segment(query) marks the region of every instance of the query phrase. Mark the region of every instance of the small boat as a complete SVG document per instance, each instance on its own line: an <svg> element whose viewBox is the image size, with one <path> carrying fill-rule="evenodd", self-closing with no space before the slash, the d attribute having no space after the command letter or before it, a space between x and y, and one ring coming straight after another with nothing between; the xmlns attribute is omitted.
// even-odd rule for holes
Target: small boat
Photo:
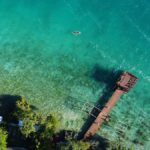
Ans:
<svg viewBox="0 0 150 150"><path fill-rule="evenodd" d="M73 31L72 34L75 35L80 35L82 33L79 31Z"/></svg>

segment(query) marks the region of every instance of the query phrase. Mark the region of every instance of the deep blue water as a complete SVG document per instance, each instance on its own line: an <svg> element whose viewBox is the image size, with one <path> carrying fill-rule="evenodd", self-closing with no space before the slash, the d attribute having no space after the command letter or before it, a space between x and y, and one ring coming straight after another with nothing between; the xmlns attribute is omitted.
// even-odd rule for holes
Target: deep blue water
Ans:
<svg viewBox="0 0 150 150"><path fill-rule="evenodd" d="M110 128L104 126L98 133L112 141L120 138L125 145L136 145L138 149L150 149L149 141L150 129L150 120L149 116L150 110L150 64L150 2L147 0L128 0L124 1L100 0L42 0L12 0L1 0L0 3L0 94L15 94L25 96L31 103L35 105L44 112L53 111L57 111L62 112L64 123L63 127L79 130L84 122L82 118L85 114L70 104L73 103L80 107L87 101L93 104L97 102L98 98L103 94L103 90L106 86L105 80L110 78L111 73L120 70L126 70L136 75L139 79L138 83L128 94L124 95L115 107L112 113L113 121L110 121ZM93 76L95 69L99 69L100 74L98 75L100 80L96 80ZM71 34L72 31L81 31L81 35L77 36ZM118 130L122 130L125 135L122 137L118 134ZM130 128L123 128L124 124L130 126Z"/></svg>

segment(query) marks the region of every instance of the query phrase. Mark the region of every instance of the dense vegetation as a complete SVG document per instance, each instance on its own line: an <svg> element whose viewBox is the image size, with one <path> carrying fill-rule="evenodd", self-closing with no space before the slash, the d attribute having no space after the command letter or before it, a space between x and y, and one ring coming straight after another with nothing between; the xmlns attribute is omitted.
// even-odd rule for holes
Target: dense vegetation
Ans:
<svg viewBox="0 0 150 150"><path fill-rule="evenodd" d="M0 126L4 127L2 130L0 127L0 150L6 150L6 144L8 141L8 146L22 146L27 148L30 150L53 150L58 149L63 150L88 150L90 146L90 143L82 141L68 140L63 137L62 134L59 134L59 129L61 120L59 119L58 114L52 113L45 116L34 110L24 98L21 98L15 102L15 106L14 109L11 109L11 114L8 110L9 114L5 113L7 120L4 120L4 121ZM58 137L62 139L56 140L54 139L55 135L60 136ZM7 133L5 130L11 131L12 132L8 132L8 139L7 137Z"/></svg>
<svg viewBox="0 0 150 150"><path fill-rule="evenodd" d="M21 100L16 102L16 109L14 113L14 117L21 121L22 123L21 127L19 129L22 135L26 138L32 141L35 144L31 144L30 142L30 149L37 149L41 150L48 149L53 149L52 138L55 133L57 130L59 123L56 116L54 114L50 114L46 116L44 116L41 114L37 112L32 110L31 106L29 105L25 99L21 99Z"/></svg>

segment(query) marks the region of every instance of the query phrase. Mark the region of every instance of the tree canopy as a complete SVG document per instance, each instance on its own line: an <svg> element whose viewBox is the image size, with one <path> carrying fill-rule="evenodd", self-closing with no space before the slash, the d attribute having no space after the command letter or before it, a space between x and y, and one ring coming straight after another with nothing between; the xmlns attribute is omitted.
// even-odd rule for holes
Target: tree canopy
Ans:
<svg viewBox="0 0 150 150"><path fill-rule="evenodd" d="M14 113L14 117L15 117L22 122L21 127L20 125L19 129L23 136L24 136L33 140L34 146L36 145L36 149L42 150L47 149L53 149L53 145L52 140L53 136L57 131L59 127L60 123L60 121L58 115L54 113L49 114L45 116L36 111L33 111L33 110L27 101L23 98L22 99L16 102L16 109Z"/></svg>

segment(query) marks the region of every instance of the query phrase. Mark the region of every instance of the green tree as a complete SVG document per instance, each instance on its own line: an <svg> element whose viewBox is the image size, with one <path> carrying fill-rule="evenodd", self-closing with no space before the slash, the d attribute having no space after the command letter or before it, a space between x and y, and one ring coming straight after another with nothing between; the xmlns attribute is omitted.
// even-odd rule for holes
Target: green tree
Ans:
<svg viewBox="0 0 150 150"><path fill-rule="evenodd" d="M24 98L20 99L22 100L16 102L16 112L15 110L14 115L17 119L18 120L24 121L23 122L23 126L21 127L20 128L21 133L26 137L29 137L31 133L34 133L36 131L35 126L35 125L39 123L40 115L32 110L30 106Z"/></svg>
<svg viewBox="0 0 150 150"><path fill-rule="evenodd" d="M18 121L19 120L23 121L23 124L19 129L23 135L27 138L31 139L34 142L32 143L34 148L32 149L43 150L52 150L54 149L54 145L52 141L53 139L53 135L57 132L60 125L60 121L59 116L55 113L50 114L46 116L45 116L41 114L36 111L33 111L31 107L23 97L21 100L16 102L16 110L14 113L15 119L16 117Z"/></svg>
<svg viewBox="0 0 150 150"><path fill-rule="evenodd" d="M46 149L53 150L54 148L54 144L52 140L53 140L53 136L58 130L60 123L59 123L60 121L57 116L56 114L51 114L46 117L42 117L41 120L40 128L35 138L36 140L37 149L42 150L48 150Z"/></svg>
<svg viewBox="0 0 150 150"><path fill-rule="evenodd" d="M44 138L49 138L50 139L54 133L56 133L59 127L60 123L60 122L57 117L56 114L51 114L49 115L45 118L43 120L41 124L41 131L40 129L41 133L41 137Z"/></svg>
<svg viewBox="0 0 150 150"><path fill-rule="evenodd" d="M6 143L7 137L7 133L4 129L0 128L0 150L6 150L7 146L7 141Z"/></svg>

